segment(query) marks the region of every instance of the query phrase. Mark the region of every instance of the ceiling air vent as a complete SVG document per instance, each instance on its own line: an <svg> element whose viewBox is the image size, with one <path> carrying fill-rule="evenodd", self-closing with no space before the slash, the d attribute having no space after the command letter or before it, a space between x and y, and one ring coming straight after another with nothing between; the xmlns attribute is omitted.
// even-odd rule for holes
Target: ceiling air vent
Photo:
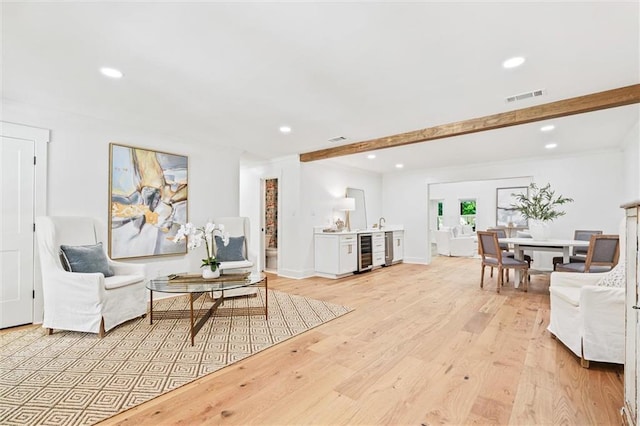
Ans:
<svg viewBox="0 0 640 426"><path fill-rule="evenodd" d="M540 89L532 91L523 93L507 97L506 100L507 103L510 103L536 97L542 96L544 93L544 89Z"/></svg>
<svg viewBox="0 0 640 426"><path fill-rule="evenodd" d="M346 140L346 137L340 136L336 136L338 137L335 137L328 139L329 142L334 143L340 142Z"/></svg>

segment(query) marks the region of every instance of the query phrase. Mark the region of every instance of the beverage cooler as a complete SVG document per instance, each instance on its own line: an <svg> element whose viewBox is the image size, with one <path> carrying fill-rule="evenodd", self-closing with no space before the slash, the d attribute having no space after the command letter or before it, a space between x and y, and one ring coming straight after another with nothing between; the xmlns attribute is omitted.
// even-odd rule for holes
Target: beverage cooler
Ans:
<svg viewBox="0 0 640 426"><path fill-rule="evenodd" d="M366 271L372 269L373 265L372 238L372 233L362 233L358 235L358 272Z"/></svg>

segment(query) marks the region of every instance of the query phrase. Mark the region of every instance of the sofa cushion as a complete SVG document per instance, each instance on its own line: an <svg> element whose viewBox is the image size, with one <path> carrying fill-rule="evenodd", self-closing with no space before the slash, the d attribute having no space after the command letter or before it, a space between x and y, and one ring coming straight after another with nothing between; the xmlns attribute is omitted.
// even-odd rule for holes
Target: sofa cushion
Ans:
<svg viewBox="0 0 640 426"><path fill-rule="evenodd" d="M251 261L247 260L244 260L240 261L232 261L222 262L218 265L221 271L242 268L250 268L254 265Z"/></svg>
<svg viewBox="0 0 640 426"><path fill-rule="evenodd" d="M216 251L216 258L219 262L240 261L246 260L244 254L244 236L234 237L230 237L226 246L221 237L215 235Z"/></svg>
<svg viewBox="0 0 640 426"><path fill-rule="evenodd" d="M617 288L625 287L626 277L624 263L619 263L612 270L604 274L602 278L596 285L600 286L611 287L619 287Z"/></svg>
<svg viewBox="0 0 640 426"><path fill-rule="evenodd" d="M108 290L127 286L136 283L143 282L146 278L142 275L114 275L105 279L105 288Z"/></svg>
<svg viewBox="0 0 640 426"><path fill-rule="evenodd" d="M579 306L581 288L579 287L550 286L549 292L573 306Z"/></svg>
<svg viewBox="0 0 640 426"><path fill-rule="evenodd" d="M109 266L108 259L103 249L102 243L100 242L94 245L86 245L78 246L60 245L61 259L64 269L71 272L84 273L102 273L105 277L109 277L113 276L113 272Z"/></svg>

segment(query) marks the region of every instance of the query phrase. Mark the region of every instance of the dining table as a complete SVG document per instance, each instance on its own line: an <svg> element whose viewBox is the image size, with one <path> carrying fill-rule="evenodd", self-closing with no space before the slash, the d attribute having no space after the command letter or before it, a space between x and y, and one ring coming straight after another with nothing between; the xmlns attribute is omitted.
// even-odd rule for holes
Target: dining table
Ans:
<svg viewBox="0 0 640 426"><path fill-rule="evenodd" d="M563 263L569 263L571 254L571 249L575 247L589 247L589 241L582 240L560 239L537 240L532 238L525 238L518 237L514 238L499 238L499 243L505 243L513 247L515 260L524 260L524 251L538 251L561 252L563 257ZM520 270L515 270L515 287L518 287L521 280Z"/></svg>

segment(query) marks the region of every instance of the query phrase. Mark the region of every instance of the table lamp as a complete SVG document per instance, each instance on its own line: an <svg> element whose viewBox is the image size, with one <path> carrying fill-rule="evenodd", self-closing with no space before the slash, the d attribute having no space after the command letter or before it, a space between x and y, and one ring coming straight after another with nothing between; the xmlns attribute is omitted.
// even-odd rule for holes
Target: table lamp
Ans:
<svg viewBox="0 0 640 426"><path fill-rule="evenodd" d="M355 198L346 197L339 199L338 210L345 211L345 224L347 231L351 232L350 223L350 211L355 211Z"/></svg>

